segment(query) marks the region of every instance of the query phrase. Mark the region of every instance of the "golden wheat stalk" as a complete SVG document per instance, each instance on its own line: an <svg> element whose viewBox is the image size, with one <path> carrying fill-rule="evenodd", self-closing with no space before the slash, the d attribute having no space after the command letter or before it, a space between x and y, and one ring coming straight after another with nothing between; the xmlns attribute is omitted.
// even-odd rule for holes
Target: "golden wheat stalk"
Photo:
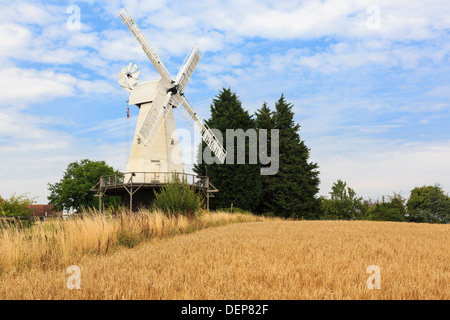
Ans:
<svg viewBox="0 0 450 320"><path fill-rule="evenodd" d="M29 228L21 228L14 225L0 227L0 274L12 270L18 271L32 267L51 268L57 268L68 265L71 261L76 261L86 255L101 255L116 250L119 246L132 247L147 239L169 236L194 231L202 228L235 221L254 221L262 218L251 215L239 214L232 215L224 213L202 213L192 220L183 216L173 217L168 217L157 211L140 210L139 212L130 214L125 211L115 215L106 215L93 211L83 212L83 218L74 218L66 220L50 220L38 223Z"/></svg>

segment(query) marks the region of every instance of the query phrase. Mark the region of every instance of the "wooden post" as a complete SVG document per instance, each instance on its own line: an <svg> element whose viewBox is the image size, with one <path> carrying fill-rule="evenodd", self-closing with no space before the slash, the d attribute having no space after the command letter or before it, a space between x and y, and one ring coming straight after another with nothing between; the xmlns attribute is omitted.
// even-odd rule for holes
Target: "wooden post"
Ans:
<svg viewBox="0 0 450 320"><path fill-rule="evenodd" d="M206 191L207 205L207 209L209 212L209 194L210 196L209 191L209 177L206 177L206 182L207 186L205 187L207 187Z"/></svg>
<svg viewBox="0 0 450 320"><path fill-rule="evenodd" d="M132 212L133 198L133 189L131 186L130 199L130 213Z"/></svg>
<svg viewBox="0 0 450 320"><path fill-rule="evenodd" d="M100 189L99 202L99 210L100 214L104 213L102 211L102 196L103 194L101 190Z"/></svg>

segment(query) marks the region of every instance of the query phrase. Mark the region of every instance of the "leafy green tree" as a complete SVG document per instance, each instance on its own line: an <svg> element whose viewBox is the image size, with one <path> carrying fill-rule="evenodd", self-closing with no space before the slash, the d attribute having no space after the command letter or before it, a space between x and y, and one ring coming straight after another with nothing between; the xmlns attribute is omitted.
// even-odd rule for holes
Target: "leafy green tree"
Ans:
<svg viewBox="0 0 450 320"><path fill-rule="evenodd" d="M232 143L234 147L233 155L227 146L227 159L225 164L216 163L210 164L203 161L203 157L199 158L197 163L194 167L194 171L199 175L207 175L214 186L219 190L211 200L210 206L215 209L224 208L237 207L244 210L255 211L260 200L261 192L260 166L258 163L254 164L249 163L249 139L245 139L245 156L246 160L244 164L237 163L238 153L238 145L236 139ZM241 129L245 132L249 129L255 129L255 122L246 110L243 109L241 102L235 93L228 89L223 88L212 102L211 109L211 118L205 122L208 126L221 132L224 146L232 139L228 136L227 129ZM210 150L203 141L200 151L202 156L204 149ZM233 156L235 161L230 164L227 161Z"/></svg>
<svg viewBox="0 0 450 320"><path fill-rule="evenodd" d="M368 211L375 205L376 201L373 200L369 198L370 199L362 199L361 203L360 204L360 210L359 219L364 220L368 220L369 218L368 216L370 212Z"/></svg>
<svg viewBox="0 0 450 320"><path fill-rule="evenodd" d="M19 195L14 194L8 199L4 199L0 197L0 216L27 216L32 212L29 206L35 203L35 199L31 197L27 194L23 194Z"/></svg>
<svg viewBox="0 0 450 320"><path fill-rule="evenodd" d="M330 193L331 199L322 198L322 208L325 218L338 219L351 220L355 219L359 219L361 216L363 201L362 197L358 197L356 193L352 188L348 187L346 183L339 179L333 185Z"/></svg>
<svg viewBox="0 0 450 320"><path fill-rule="evenodd" d="M61 180L54 184L48 184L50 195L48 196L49 204L54 205L57 210L74 210L78 211L85 207L93 207L98 208L98 198L94 197L94 193L89 190L99 182L100 177L106 175L118 174L119 172L108 165L103 161L92 161L88 159L84 159L79 162L74 162L69 164ZM119 201L111 196L105 206L111 206Z"/></svg>
<svg viewBox="0 0 450 320"><path fill-rule="evenodd" d="M440 223L450 223L450 198L442 189L438 184L431 186L427 186L417 187L411 190L410 196L406 204L410 221L417 222Z"/></svg>
<svg viewBox="0 0 450 320"><path fill-rule="evenodd" d="M256 113L256 123L258 129L278 129L279 137L279 170L275 175L262 176L263 194L259 208L263 212L271 213L277 216L310 219L317 218L319 214L320 204L320 199L316 196L319 190L319 176L318 165L309 161L309 149L299 135L300 125L294 122L293 105L287 102L282 94L280 98L276 103L273 113L265 104ZM270 132L268 132L268 150L271 150L270 144L271 140Z"/></svg>
<svg viewBox="0 0 450 320"><path fill-rule="evenodd" d="M385 199L383 196L382 201L376 201L370 208L367 213L367 220L386 221L407 221L406 215L407 213L405 204L405 200L401 195L394 192L394 196L388 196L389 201L385 201Z"/></svg>

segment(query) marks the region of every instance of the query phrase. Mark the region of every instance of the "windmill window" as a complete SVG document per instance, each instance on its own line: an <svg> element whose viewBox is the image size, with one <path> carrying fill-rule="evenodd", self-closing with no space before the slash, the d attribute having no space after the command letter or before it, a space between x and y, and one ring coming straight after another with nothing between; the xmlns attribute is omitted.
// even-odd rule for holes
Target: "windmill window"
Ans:
<svg viewBox="0 0 450 320"><path fill-rule="evenodd" d="M137 144L140 144L141 142L141 141L140 137L137 137Z"/></svg>
<svg viewBox="0 0 450 320"><path fill-rule="evenodd" d="M171 141L171 145L174 145L174 139L172 137Z"/></svg>

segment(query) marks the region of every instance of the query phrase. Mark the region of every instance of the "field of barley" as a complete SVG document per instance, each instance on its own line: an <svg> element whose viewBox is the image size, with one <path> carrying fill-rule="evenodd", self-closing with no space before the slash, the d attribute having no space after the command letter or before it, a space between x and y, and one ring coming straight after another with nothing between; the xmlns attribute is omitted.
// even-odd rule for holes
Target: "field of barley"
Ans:
<svg viewBox="0 0 450 320"><path fill-rule="evenodd" d="M450 269L449 258L450 226L444 225L358 221L292 221L265 219L249 216L233 220L223 213L221 218L217 217L214 224L206 224L189 231L189 222L170 222L172 227L162 227L160 218L159 235L150 237L131 246L117 244L118 238L113 239L112 233L105 232L101 240L94 235L98 230L110 228L118 230L118 226L113 227L105 221L84 231L80 221L78 227L64 226L56 232L53 240L45 240L44 231L40 230L41 244L54 245L47 255L44 249L37 260L26 248L27 239L16 240L12 234L0 237L0 249L2 253L0 284L0 299L220 299L269 299L289 300L308 299L429 299L448 300L450 296ZM67 282L69 276L66 272L68 265L77 265L80 271L80 289L68 289ZM378 266L380 289L368 289L367 281L371 275L367 271L369 266ZM75 232L73 236L61 236L68 231ZM78 240L80 249L71 248ZM204 219L215 219L207 214ZM7 260L4 252L10 252ZM15 240L18 247L12 247Z"/></svg>

